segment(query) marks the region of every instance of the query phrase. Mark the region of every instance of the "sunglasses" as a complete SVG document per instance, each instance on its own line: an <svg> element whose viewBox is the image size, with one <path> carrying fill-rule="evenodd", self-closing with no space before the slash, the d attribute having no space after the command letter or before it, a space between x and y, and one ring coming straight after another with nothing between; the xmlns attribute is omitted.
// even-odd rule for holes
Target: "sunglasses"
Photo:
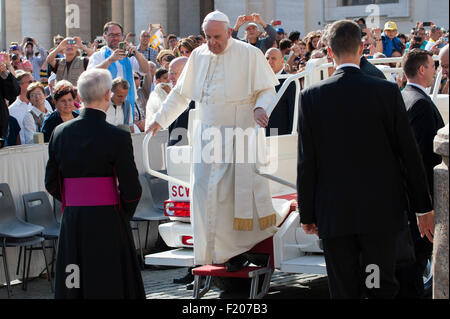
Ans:
<svg viewBox="0 0 450 319"><path fill-rule="evenodd" d="M20 50L19 46L12 46L11 48L10 46L10 51L13 51Z"/></svg>
<svg viewBox="0 0 450 319"><path fill-rule="evenodd" d="M163 62L170 62L175 59L175 57L170 55L168 56L166 56L161 59Z"/></svg>

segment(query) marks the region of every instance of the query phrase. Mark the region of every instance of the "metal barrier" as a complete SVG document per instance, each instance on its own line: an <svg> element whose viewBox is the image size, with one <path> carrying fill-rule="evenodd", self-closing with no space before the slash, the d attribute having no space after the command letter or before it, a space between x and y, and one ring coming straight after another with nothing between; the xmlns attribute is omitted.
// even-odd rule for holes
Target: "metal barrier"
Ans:
<svg viewBox="0 0 450 319"><path fill-rule="evenodd" d="M295 81L296 87L295 102L294 117L292 131L292 135L297 135L298 117L301 88L300 80L304 78L304 88L307 88L317 82L328 78L328 72L323 72L329 68L334 67L334 63L329 63L325 57L321 59L313 59L308 62L304 71L292 75L288 74L284 75L278 75L277 78L285 80L274 99L266 110L269 117L277 105L291 83ZM182 180L175 178L152 169L150 166L148 152L143 151L144 166L147 172L151 175L160 178L169 182L181 185L185 187L190 187L190 184ZM259 175L288 187L296 189L296 185L273 175L264 173L255 167L255 172ZM397 58L368 59L368 61L373 64L399 63L404 58L401 57ZM258 124L250 138L250 146L255 145L255 151L259 146L257 140L257 135L260 128ZM386 74L393 73L400 74L404 72L401 68L388 68L379 70ZM437 77L433 97L433 102L437 97L437 93L442 75L441 71ZM149 133L145 138L143 144L143 149L147 150L152 136ZM434 56L432 60L439 61L439 56Z"/></svg>

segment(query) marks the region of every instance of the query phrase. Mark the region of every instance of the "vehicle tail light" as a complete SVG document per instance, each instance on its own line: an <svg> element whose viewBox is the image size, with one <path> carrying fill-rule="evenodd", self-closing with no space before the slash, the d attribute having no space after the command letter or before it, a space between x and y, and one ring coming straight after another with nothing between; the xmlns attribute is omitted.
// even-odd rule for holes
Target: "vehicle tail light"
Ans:
<svg viewBox="0 0 450 319"><path fill-rule="evenodd" d="M191 236L182 236L182 244L188 246L193 246L194 242L193 244L193 237Z"/></svg>
<svg viewBox="0 0 450 319"><path fill-rule="evenodd" d="M164 206L164 214L169 217L190 217L190 202L183 202L165 201Z"/></svg>

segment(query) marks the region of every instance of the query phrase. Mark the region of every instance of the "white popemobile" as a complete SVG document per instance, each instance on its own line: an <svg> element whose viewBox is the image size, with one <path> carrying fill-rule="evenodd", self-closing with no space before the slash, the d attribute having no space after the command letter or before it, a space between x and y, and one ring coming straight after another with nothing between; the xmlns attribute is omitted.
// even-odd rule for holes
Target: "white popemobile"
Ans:
<svg viewBox="0 0 450 319"><path fill-rule="evenodd" d="M169 251L153 254L145 256L145 263L149 265L156 265L189 267L194 266L194 260L193 247L195 239L190 221L189 183L190 179L190 161L180 161L180 158L191 158L191 145L168 147L166 151L166 159L167 175L151 169L148 152L143 152L145 169L150 175L168 181L170 198L164 203L164 214L170 218L171 222L159 225L159 233L167 245L176 249ZM296 273L321 274L326 275L326 266L319 238L314 235L307 235L300 226L300 219L298 210L291 209L290 213L279 226L279 230L273 237L273 267L281 272ZM266 137L267 156L271 165L275 164L276 169L275 173L269 174L259 171L257 173L269 179L274 206L284 205L289 201L296 199L297 143L297 121L294 119L292 135ZM303 86L308 87L312 84L322 80L328 78L328 68L333 65L324 59L309 60L305 70L299 74L278 76L287 79L273 101L270 110L274 109L282 95L292 81L297 84L296 101L294 118L297 119L300 90L300 80L303 80ZM439 95L435 93L432 98L440 111L446 123L448 123L449 113L448 107L449 99L448 95ZM368 60L374 64L380 64L400 62L401 58ZM431 271L431 264L424 275L426 289L430 289L432 280ZM379 69L388 76L401 73L401 68L384 68ZM193 132L196 113L193 109L190 114L189 125L189 132ZM253 297L262 297L267 291L271 273L265 282L266 288L259 296L254 293ZM145 137L143 149L147 151L151 136ZM436 81L439 85L442 74L439 74Z"/></svg>

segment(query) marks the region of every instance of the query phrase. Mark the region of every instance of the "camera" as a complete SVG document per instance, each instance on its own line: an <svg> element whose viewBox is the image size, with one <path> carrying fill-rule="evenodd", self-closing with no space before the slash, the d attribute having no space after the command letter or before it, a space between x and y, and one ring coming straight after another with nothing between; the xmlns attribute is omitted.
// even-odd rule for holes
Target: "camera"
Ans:
<svg viewBox="0 0 450 319"><path fill-rule="evenodd" d="M364 49L363 51L363 55L370 55L370 49Z"/></svg>
<svg viewBox="0 0 450 319"><path fill-rule="evenodd" d="M430 27L432 23L430 22L423 22L423 26L426 27Z"/></svg>
<svg viewBox="0 0 450 319"><path fill-rule="evenodd" d="M127 46L126 42L120 42L118 46L119 49L125 51L126 51L127 47Z"/></svg>

